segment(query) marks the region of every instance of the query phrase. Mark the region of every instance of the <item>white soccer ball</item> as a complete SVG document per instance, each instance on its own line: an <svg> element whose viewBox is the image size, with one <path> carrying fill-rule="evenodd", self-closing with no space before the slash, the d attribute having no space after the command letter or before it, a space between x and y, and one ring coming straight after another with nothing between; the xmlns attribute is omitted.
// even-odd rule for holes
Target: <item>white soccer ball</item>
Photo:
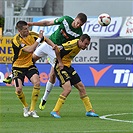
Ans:
<svg viewBox="0 0 133 133"><path fill-rule="evenodd" d="M102 26L108 26L110 24L111 20L111 19L110 15L106 13L103 13L99 15L98 18L98 23Z"/></svg>

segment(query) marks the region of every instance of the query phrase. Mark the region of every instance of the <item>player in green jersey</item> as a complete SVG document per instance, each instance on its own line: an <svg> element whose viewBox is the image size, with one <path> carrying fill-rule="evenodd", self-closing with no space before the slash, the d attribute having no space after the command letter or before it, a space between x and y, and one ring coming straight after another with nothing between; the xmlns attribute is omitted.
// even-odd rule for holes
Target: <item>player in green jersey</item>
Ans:
<svg viewBox="0 0 133 133"><path fill-rule="evenodd" d="M70 40L72 40L78 38L83 34L81 26L87 21L87 16L83 13L79 13L74 20L71 16L63 16L54 20L48 21L46 20L38 22L28 22L29 26L44 26L59 25L58 29L52 34L51 35L49 38L53 42L58 45L60 45ZM53 87L56 80L56 77L54 72L54 68L52 66L50 72L49 80L46 85L46 88L43 97L41 99L41 103L39 105L40 110L43 110L45 108L45 104L49 94ZM33 57L35 61L39 59L41 57L38 53L38 55L33 54L35 55ZM49 56L48 57L50 60Z"/></svg>

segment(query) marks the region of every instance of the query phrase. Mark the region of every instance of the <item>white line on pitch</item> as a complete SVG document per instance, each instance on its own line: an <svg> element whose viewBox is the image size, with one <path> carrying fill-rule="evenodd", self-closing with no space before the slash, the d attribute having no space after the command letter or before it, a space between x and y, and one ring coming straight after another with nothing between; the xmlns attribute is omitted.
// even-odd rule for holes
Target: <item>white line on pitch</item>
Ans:
<svg viewBox="0 0 133 133"><path fill-rule="evenodd" d="M113 132L118 133L116 132L121 133L125 133L130 131L128 130L88 130L90 131L86 130L88 131L63 131L63 133L82 133L80 132L85 133L102 133L100 132L105 133L115 133ZM56 132L56 131L52 133L62 133L62 131L58 131Z"/></svg>
<svg viewBox="0 0 133 133"><path fill-rule="evenodd" d="M123 120L116 119L108 118L106 117L115 116L122 115L133 114L133 113L121 113L117 114L110 114L98 117L101 119L109 120L113 121L124 122L133 123L133 121Z"/></svg>

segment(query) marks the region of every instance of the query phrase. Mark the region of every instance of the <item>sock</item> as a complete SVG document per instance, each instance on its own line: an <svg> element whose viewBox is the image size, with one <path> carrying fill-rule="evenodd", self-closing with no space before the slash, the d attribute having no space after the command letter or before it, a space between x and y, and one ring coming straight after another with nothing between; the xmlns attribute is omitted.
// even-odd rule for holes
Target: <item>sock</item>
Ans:
<svg viewBox="0 0 133 133"><path fill-rule="evenodd" d="M19 95L17 92L15 92L17 96L20 100L24 107L28 107L28 105L26 101L24 93L22 91Z"/></svg>
<svg viewBox="0 0 133 133"><path fill-rule="evenodd" d="M49 94L50 94L50 92L52 89L54 85L53 83L52 85L52 83L48 81L46 85L46 86L45 92L42 99L45 100L45 103L47 99Z"/></svg>
<svg viewBox="0 0 133 133"><path fill-rule="evenodd" d="M86 95L82 97L81 98L84 104L86 111L87 112L91 111L92 109L92 107L89 97Z"/></svg>
<svg viewBox="0 0 133 133"><path fill-rule="evenodd" d="M60 95L54 108L53 111L58 112L59 112L66 99L67 98L63 96L61 95Z"/></svg>
<svg viewBox="0 0 133 133"><path fill-rule="evenodd" d="M30 111L34 111L35 110L35 106L40 92L40 87L35 87L35 85L32 92L31 103Z"/></svg>

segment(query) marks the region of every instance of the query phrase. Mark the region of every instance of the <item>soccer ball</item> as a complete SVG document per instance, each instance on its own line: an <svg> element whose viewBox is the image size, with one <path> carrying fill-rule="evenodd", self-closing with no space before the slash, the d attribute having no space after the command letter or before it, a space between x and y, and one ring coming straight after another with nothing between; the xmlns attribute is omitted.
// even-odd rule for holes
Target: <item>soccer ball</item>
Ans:
<svg viewBox="0 0 133 133"><path fill-rule="evenodd" d="M108 26L110 24L111 20L111 19L110 15L106 13L103 13L99 15L98 18L98 23L102 26Z"/></svg>

